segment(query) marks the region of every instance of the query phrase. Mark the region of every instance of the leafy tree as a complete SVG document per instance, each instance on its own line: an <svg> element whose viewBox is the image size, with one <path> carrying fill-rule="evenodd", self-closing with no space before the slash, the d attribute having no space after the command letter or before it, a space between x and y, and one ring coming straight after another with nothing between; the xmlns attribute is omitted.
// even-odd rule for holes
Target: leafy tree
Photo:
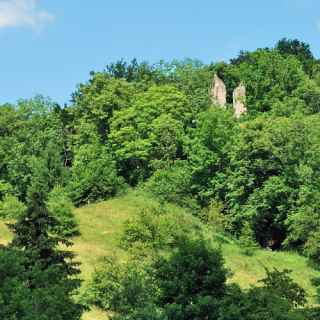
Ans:
<svg viewBox="0 0 320 320"><path fill-rule="evenodd" d="M129 314L125 314L115 315L114 319L117 320L166 320L168 319L164 311L160 308L152 304L143 308L139 308L135 309L130 313Z"/></svg>
<svg viewBox="0 0 320 320"><path fill-rule="evenodd" d="M273 291L268 290L264 287L253 287L246 292L241 291L239 287L235 285L230 285L228 289L227 293L221 303L219 313L218 320L231 320L235 319L240 320L256 320L261 319L265 320L269 319L286 320L302 320L306 318L297 310L293 310L291 305L287 300L283 299Z"/></svg>
<svg viewBox="0 0 320 320"><path fill-rule="evenodd" d="M212 65L206 65L202 63L198 60L189 59L185 59L181 61L175 60L168 64L164 65L165 69L164 70L167 77L167 81L171 84L175 86L181 91L185 93L192 107L193 118L200 112L206 111L211 104L208 93L208 89L212 83L213 75Z"/></svg>
<svg viewBox="0 0 320 320"><path fill-rule="evenodd" d="M198 112L206 110L211 103L210 102L208 92L208 88L212 80L213 74L211 65L208 66L202 63L198 60L189 59L185 59L181 61L175 60L169 63L162 61L156 64L151 65L146 62L139 63L135 58L129 63L123 60L108 65L105 72L113 78L118 79L124 79L129 82L133 83L134 87L139 91L145 91L155 85L162 85L167 84L175 86L180 91L186 94L191 105L193 114L196 115Z"/></svg>
<svg viewBox="0 0 320 320"><path fill-rule="evenodd" d="M276 270L271 271L267 270L267 277L261 280L262 286L252 287L246 291L242 291L237 285L232 285L227 288L227 292L221 304L220 312L218 320L230 320L234 319L245 320L271 319L284 320L300 320L305 319L305 311L300 308L306 304L305 291L294 282L289 276L290 271L286 270L282 271Z"/></svg>
<svg viewBox="0 0 320 320"><path fill-rule="evenodd" d="M0 181L0 199L2 200L7 196L12 195L14 192L13 187L8 183L4 181Z"/></svg>
<svg viewBox="0 0 320 320"><path fill-rule="evenodd" d="M1 167L0 178L7 183L11 184L14 189L14 193L21 200L25 201L27 194L27 190L30 185L33 172L33 163L35 158L46 158L46 161L56 162L55 169L51 164L51 169L56 171L49 173L52 175L48 183L52 187L52 180L55 180L53 184L63 183L64 176L63 173L64 133L59 115L56 111L57 107L54 103L40 96L29 100L21 100L16 107L2 107L0 113L1 121L13 121L14 125L7 123L3 127L0 146L0 150Z"/></svg>
<svg viewBox="0 0 320 320"><path fill-rule="evenodd" d="M106 68L106 73L112 77L116 79L124 79L129 82L134 82L137 87L146 88L154 84L159 84L166 80L165 74L162 72L161 65L151 65L146 62L138 63L137 59L133 59L130 63L128 63L122 59L114 63L109 64Z"/></svg>
<svg viewBox="0 0 320 320"><path fill-rule="evenodd" d="M132 184L136 184L139 180L144 179L150 175L150 169L151 161L158 160L173 160L179 156L181 141L182 130L190 120L191 112L189 103L185 95L172 86L154 86L147 91L136 96L133 105L129 108L116 112L113 117L111 123L110 143L120 166L121 174Z"/></svg>
<svg viewBox="0 0 320 320"><path fill-rule="evenodd" d="M320 234L320 230L318 229L310 233L307 241L305 244L304 248L304 252L308 258L314 262L318 265L320 261L320 251L319 246Z"/></svg>
<svg viewBox="0 0 320 320"><path fill-rule="evenodd" d="M157 295L154 280L151 273L149 273L148 265L142 262L134 259L124 263L120 262L114 258L106 258L101 269L94 273L91 285L86 294L87 296L87 301L98 306L103 309L119 313L123 315L127 315L137 310L145 308L155 300Z"/></svg>
<svg viewBox="0 0 320 320"><path fill-rule="evenodd" d="M255 189L248 199L246 207L252 217L256 237L260 244L264 246L270 247L273 249L278 249L286 235L285 225L284 221L287 219L288 203L288 196L291 191L283 179L274 176L265 181L263 185L259 189Z"/></svg>
<svg viewBox="0 0 320 320"><path fill-rule="evenodd" d="M97 144L90 144L86 145L82 145L76 152L71 172L71 178L68 186L71 198L76 205L79 205L106 199L116 194L123 187L123 181L117 174L116 164L107 148L105 146Z"/></svg>
<svg viewBox="0 0 320 320"><path fill-rule="evenodd" d="M200 216L202 221L206 224L210 226L214 232L218 234L222 234L226 232L228 222L226 219L225 215L223 213L223 203L215 200L214 200L210 202L209 206L203 208Z"/></svg>
<svg viewBox="0 0 320 320"><path fill-rule="evenodd" d="M313 65L315 61L315 59L311 51L310 46L310 45L297 39L290 39L284 38L277 42L275 49L279 51L282 55L286 56L291 55L295 56L302 64L306 73L311 75Z"/></svg>
<svg viewBox="0 0 320 320"><path fill-rule="evenodd" d="M104 142L109 132L110 119L115 111L118 110L125 109L130 106L133 95L135 91L132 85L122 79L112 79L108 74L101 72L103 73L94 73L88 83L80 85L77 92L73 96L74 105L72 111L73 112L76 126L79 121L83 119L87 122L94 124L96 128L96 132Z"/></svg>
<svg viewBox="0 0 320 320"><path fill-rule="evenodd" d="M252 221L257 240L260 244L274 248L279 248L282 242L288 235L288 223L293 224L290 212L300 211L307 207L314 212L318 212L312 196L317 187L318 155L317 139L319 134L318 125L319 119L317 115L308 117L297 116L290 118L278 118L262 117L246 123L241 129L237 137L237 142L230 151L229 156L231 160L226 172L221 174L221 183L216 185L216 191L227 206L225 212L231 224L231 232L239 234L245 220ZM292 228L289 227L289 232L293 233Z"/></svg>
<svg viewBox="0 0 320 320"><path fill-rule="evenodd" d="M304 102L306 106L305 108L305 112L308 113L319 113L320 109L320 86L313 80L306 78L296 90L295 89L294 95Z"/></svg>
<svg viewBox="0 0 320 320"><path fill-rule="evenodd" d="M199 114L195 122L195 128L191 130L185 142L185 148L190 164L190 172L192 175L192 191L196 196L200 204L205 206L209 204L211 199L217 196L215 186L220 184L220 178L221 174L228 165L229 159L229 151L235 142L238 126L231 114L220 109L213 108L205 112Z"/></svg>
<svg viewBox="0 0 320 320"><path fill-rule="evenodd" d="M298 97L286 97L281 101L279 100L274 102L271 107L271 112L273 116L280 117L290 117L291 115L298 114L309 114L313 113L313 111L307 104L300 93L297 92L302 92L300 88L302 88L300 86L299 88L296 92Z"/></svg>
<svg viewBox="0 0 320 320"><path fill-rule="evenodd" d="M190 166L187 162L183 161L176 161L170 166L165 168L161 168L154 172L154 174L149 178L144 187L148 191L155 197L160 200L174 203L187 208L194 209L198 207L196 202L192 195L192 175Z"/></svg>
<svg viewBox="0 0 320 320"><path fill-rule="evenodd" d="M159 302L165 309L169 319L217 319L218 300L222 298L225 292L226 284L227 271L224 266L224 262L220 251L211 247L211 245L202 239L188 240L190 239L182 239L169 257L162 257L154 263L155 272L160 292Z"/></svg>
<svg viewBox="0 0 320 320"><path fill-rule="evenodd" d="M249 115L253 115L258 112L264 112L269 111L274 103L280 100L281 101L286 97L291 96L300 85L305 76L300 63L295 56L282 56L277 50L260 49L251 53L247 53L244 58L235 64L228 65L224 64L216 66L216 70L225 81L228 88L232 91L241 81L245 83L247 94L246 101ZM228 97L230 103L232 98L232 92L229 92Z"/></svg>
<svg viewBox="0 0 320 320"><path fill-rule="evenodd" d="M299 313L292 309L290 304L287 300L283 300L277 295L265 288L252 288L248 293L245 298L244 303L244 311L242 311L242 319L247 320L266 320L270 319L285 320L301 320L305 318L299 314ZM241 317L237 318L241 320Z"/></svg>

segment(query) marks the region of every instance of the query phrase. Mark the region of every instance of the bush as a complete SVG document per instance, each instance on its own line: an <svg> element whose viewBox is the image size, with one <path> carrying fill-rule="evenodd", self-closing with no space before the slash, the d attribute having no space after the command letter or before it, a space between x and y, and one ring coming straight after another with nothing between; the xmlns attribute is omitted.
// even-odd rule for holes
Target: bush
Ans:
<svg viewBox="0 0 320 320"><path fill-rule="evenodd" d="M192 209L197 209L198 207L195 199L193 199L191 194L192 180L191 169L185 161L177 161L169 167L158 169L145 184L145 189L158 199L162 201L172 202L178 205Z"/></svg>
<svg viewBox="0 0 320 320"><path fill-rule="evenodd" d="M87 204L91 202L95 202L100 200L104 200L115 195L123 186L123 180L117 174L116 164L106 147L95 144L91 144L89 145L83 145L76 151L75 158L72 169L72 175L70 183L68 187L70 191L71 198L76 205Z"/></svg>
<svg viewBox="0 0 320 320"><path fill-rule="evenodd" d="M0 200L1 200L7 195L13 194L13 189L12 185L2 180L0 180Z"/></svg>
<svg viewBox="0 0 320 320"><path fill-rule="evenodd" d="M222 214L223 204L223 203L216 201L211 201L210 205L202 210L201 215L201 220L205 223L212 227L213 230L217 233L224 233L226 229L227 221L226 217Z"/></svg>
<svg viewBox="0 0 320 320"><path fill-rule="evenodd" d="M196 239L190 239L184 238L179 241L175 250L170 255L159 257L154 265L156 280L160 289L159 304L165 309L169 319L216 319L219 305L218 301L223 297L226 289L227 270L224 266L224 261L220 251L204 240L200 238Z"/></svg>
<svg viewBox="0 0 320 320"><path fill-rule="evenodd" d="M47 206L50 213L58 220L59 224L54 231L59 234L65 237L70 237L79 234L78 225L73 212L74 208L72 202L68 196L66 191L60 186L56 186L49 194L48 199Z"/></svg>
<svg viewBox="0 0 320 320"><path fill-rule="evenodd" d="M152 305L148 305L144 308L139 308L132 311L132 313L124 315L123 314L114 316L114 320L168 320L168 317L166 316L164 311L156 306L151 304Z"/></svg>
<svg viewBox="0 0 320 320"><path fill-rule="evenodd" d="M224 267L223 259L219 250L215 249L208 243L199 238L194 240L180 239L172 253L155 255L151 260L140 260L135 258L122 262L112 257L105 260L104 267L95 272L92 282L87 293L87 301L104 309L118 314L114 319L162 319L213 319L217 316L218 301L224 294L227 271Z"/></svg>
<svg viewBox="0 0 320 320"><path fill-rule="evenodd" d="M304 317L299 315L298 311L293 310L291 305L286 299L282 299L281 296L277 295L276 293L265 288L253 287L255 288L250 289L248 293L245 296L244 304L245 306L241 317L237 318L239 320L267 320L271 319L282 320L304 320ZM223 319L226 320L229 318Z"/></svg>
<svg viewBox="0 0 320 320"><path fill-rule="evenodd" d="M266 268L266 277L260 281L266 289L273 291L282 298L289 302L294 307L301 307L305 305L307 301L306 298L306 291L302 288L291 279L289 275L290 275L292 271L286 269L282 271L275 269L270 271Z"/></svg>
<svg viewBox="0 0 320 320"><path fill-rule="evenodd" d="M10 195L5 195L3 201L0 202L0 218L5 219L17 219L23 214L26 209L26 207L17 197Z"/></svg>
<svg viewBox="0 0 320 320"><path fill-rule="evenodd" d="M319 245L320 237L320 231L318 230L319 231L312 232L309 237L309 238L304 247L304 252L306 255L310 260L318 265L319 265L320 259L320 249Z"/></svg>
<svg viewBox="0 0 320 320"><path fill-rule="evenodd" d="M256 241L255 240L254 232L253 231L250 224L247 222L245 222L243 227L242 230L241 234L239 238L239 241L241 248L242 253L246 255L251 256L255 253L254 252L258 247L258 245Z"/></svg>
<svg viewBox="0 0 320 320"><path fill-rule="evenodd" d="M276 270L269 272L267 269L267 277L261 281L265 285L257 287L251 287L248 291L243 291L236 285L230 285L220 305L218 320L272 320L305 320L305 310L301 308L294 308L294 306L303 305L305 301L304 291L292 281L288 274L287 269L281 272ZM313 320L318 318L309 318Z"/></svg>
<svg viewBox="0 0 320 320"><path fill-rule="evenodd" d="M121 263L116 257L110 257L105 259L103 267L98 270L94 273L92 281L86 293L86 298L88 302L108 311L116 312L122 314L128 314L134 310L139 309L151 304L156 297L156 292L152 276L148 273L148 269L144 262L132 260Z"/></svg>
<svg viewBox="0 0 320 320"><path fill-rule="evenodd" d="M121 240L122 247L127 249L138 245L142 245L146 247L155 249L172 247L176 245L179 238L187 234L191 237L196 235L201 231L201 227L192 215L181 212L171 212L168 206L160 205L143 209L135 218L130 219L125 223L124 230Z"/></svg>

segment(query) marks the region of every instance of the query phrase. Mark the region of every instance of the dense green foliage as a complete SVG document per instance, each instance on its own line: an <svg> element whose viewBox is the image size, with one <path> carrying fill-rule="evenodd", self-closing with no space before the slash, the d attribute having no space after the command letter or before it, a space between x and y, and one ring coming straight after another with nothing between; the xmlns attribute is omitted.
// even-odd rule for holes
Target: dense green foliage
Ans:
<svg viewBox="0 0 320 320"><path fill-rule="evenodd" d="M261 287L244 291L225 282L228 276L219 250L207 239L203 239L202 228L207 226L206 236L219 232L220 237L231 237L242 246L243 253L253 255L258 246L274 250L294 250L306 256L318 267L320 260L320 171L320 62L313 55L308 44L297 40L282 39L272 48L259 49L253 52L242 52L228 63L204 64L194 59L155 64L119 61L107 66L103 72L91 72L89 82L80 84L73 94L71 103L63 108L40 96L34 98L0 106L0 218L13 221L14 241L0 252L0 269L4 271L0 302L19 299L20 305L9 304L2 317L14 320L10 312L29 309L28 314L17 319L27 319L34 309L43 310L17 297L43 295L43 305L58 285L55 302L66 300L66 313L60 319L76 319L80 317L82 306L76 311L73 296L79 286L71 252L62 250L61 246L70 244L70 238L78 233L77 223L73 215L73 205L79 206L110 198L130 188L142 188L160 201L161 208L144 210L138 218L126 222L121 246L128 251L139 249L144 264L133 254L132 260L123 265L115 259L108 259L102 274L96 274L93 281L94 303L127 319L303 319L297 309L304 306L304 296L284 271L269 272ZM218 74L227 86L227 105L225 109L212 104L208 92L214 73ZM245 85L247 114L238 119L234 117L231 104L233 90L241 82ZM166 205L169 201L187 209L190 219L171 214ZM200 216L203 226L193 220L192 215ZM318 310L309 310L304 313L310 317ZM14 281L16 290L6 290ZM142 256L146 251L150 256L150 260ZM293 291L302 295L293 298ZM178 271L184 276L175 277Z"/></svg>
<svg viewBox="0 0 320 320"><path fill-rule="evenodd" d="M47 205L49 213L56 219L58 223L56 225L53 229L53 232L60 235L64 237L71 237L77 235L79 232L76 220L73 213L74 207L72 202L63 188L59 186L55 186L52 190L48 195Z"/></svg>
<svg viewBox="0 0 320 320"><path fill-rule="evenodd" d="M0 248L0 272L1 276L0 289L0 315L1 319L16 320L14 319L29 320L34 319L53 320L51 319L65 320L80 319L83 309L81 305L75 303L69 293L72 292L74 285L61 276L60 269L52 265L45 268L34 259L32 261L22 252L17 250Z"/></svg>
<svg viewBox="0 0 320 320"><path fill-rule="evenodd" d="M242 290L236 285L226 283L230 273L225 267L221 251L213 244L212 240L203 238L207 233L203 227L184 223L177 227L177 232L169 234L167 226L171 217L166 216L162 224L155 218L151 219L151 213L157 218L159 214L158 209L152 209L148 221L145 212L134 224L130 222L124 230L125 243L130 245L130 258L124 261L115 257L108 257L94 275L86 297L89 303L97 305L105 310L114 312L112 319L164 319L168 320L197 319L229 320L236 319L246 320L263 319L305 319L303 313L312 312L308 309L302 310L306 303L306 292L291 279L289 270L280 271L276 269L272 271L266 270L266 277L262 279L260 287L253 287L248 290ZM167 242L158 239L174 239L175 241ZM180 229L184 229L182 234Z"/></svg>
<svg viewBox="0 0 320 320"><path fill-rule="evenodd" d="M122 178L117 175L116 164L106 147L96 144L89 144L87 145L81 145L75 154L73 164L71 171L71 177L68 186L71 198L76 205L78 205L100 200L105 199L114 195L120 190L123 184Z"/></svg>
<svg viewBox="0 0 320 320"><path fill-rule="evenodd" d="M46 170L42 171L39 166L37 174L32 177L32 181L27 194L27 206L25 211L18 217L17 222L10 226L15 236L9 247L0 249L0 270L2 270L0 294L1 307L0 312L3 319L41 319L48 320L54 318L64 320L80 319L84 306L75 302L72 296L80 286L80 281L76 276L79 272L77 264L72 261L73 253L58 248L62 245L69 246L73 244L61 235L60 221L50 214L46 206L47 195L45 191L46 179Z"/></svg>

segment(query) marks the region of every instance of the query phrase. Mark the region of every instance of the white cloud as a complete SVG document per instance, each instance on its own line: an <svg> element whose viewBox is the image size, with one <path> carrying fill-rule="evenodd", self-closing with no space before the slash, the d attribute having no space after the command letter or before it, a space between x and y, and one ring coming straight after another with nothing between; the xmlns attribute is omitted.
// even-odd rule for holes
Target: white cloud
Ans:
<svg viewBox="0 0 320 320"><path fill-rule="evenodd" d="M39 9L38 0L0 0L0 28L15 27L20 27L25 26L30 27L36 29L41 26L45 23L53 21L54 17L53 15L46 11Z"/></svg>

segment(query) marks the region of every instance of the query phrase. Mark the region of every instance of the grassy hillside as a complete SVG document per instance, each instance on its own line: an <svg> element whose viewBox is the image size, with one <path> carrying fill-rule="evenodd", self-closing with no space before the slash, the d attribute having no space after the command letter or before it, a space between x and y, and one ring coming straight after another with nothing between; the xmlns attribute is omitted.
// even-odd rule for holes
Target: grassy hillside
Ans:
<svg viewBox="0 0 320 320"><path fill-rule="evenodd" d="M119 245L119 241L122 231L123 223L147 204L151 204L153 200L133 192L127 195L104 202L83 207L74 211L79 222L82 235L74 239L75 245L73 248L82 264L81 268L85 286L95 268L100 264L104 256L120 250ZM254 256L250 257L242 255L237 244L224 244L222 247L227 265L234 274L230 280L238 283L243 287L247 287L255 283L264 276L264 267L270 268L275 267L281 270L287 268L293 270L293 278L302 286L307 290L310 296L314 295L314 291L310 283L310 279L316 276L320 276L320 273L308 266L304 258L293 253L279 252L274 252L262 250L258 250ZM84 315L83 320L101 320L108 319L107 314L95 309ZM5 244L10 238L10 233L3 222L0 225L0 243ZM172 206L173 213L183 209Z"/></svg>

